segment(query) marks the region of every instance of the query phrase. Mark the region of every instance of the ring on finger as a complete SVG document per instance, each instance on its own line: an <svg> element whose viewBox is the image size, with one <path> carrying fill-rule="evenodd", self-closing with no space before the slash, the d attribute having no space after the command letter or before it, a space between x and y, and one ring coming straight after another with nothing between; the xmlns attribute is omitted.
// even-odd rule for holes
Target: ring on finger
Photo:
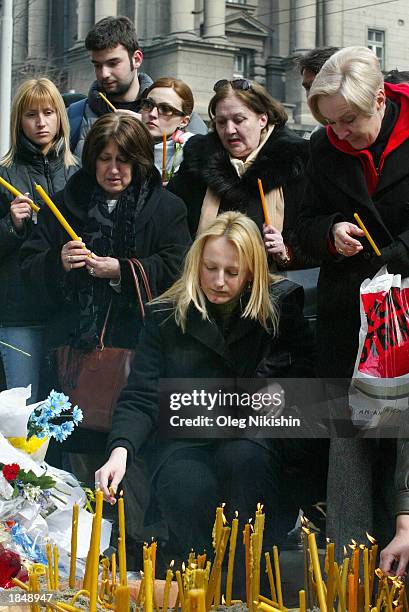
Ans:
<svg viewBox="0 0 409 612"><path fill-rule="evenodd" d="M344 251L343 250L339 248L338 251L339 254L344 255Z"/></svg>

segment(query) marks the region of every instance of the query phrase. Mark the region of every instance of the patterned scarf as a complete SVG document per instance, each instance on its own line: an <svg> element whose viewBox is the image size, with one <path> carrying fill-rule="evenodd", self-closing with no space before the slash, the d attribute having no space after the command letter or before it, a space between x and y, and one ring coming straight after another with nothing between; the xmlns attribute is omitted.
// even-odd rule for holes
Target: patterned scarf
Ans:
<svg viewBox="0 0 409 612"><path fill-rule="evenodd" d="M152 191L152 186L148 180L141 182L137 178L121 195L114 210L110 214L105 193L98 185L94 189L89 206L87 220L84 226L82 237L83 241L92 252L99 256L105 256L119 258L127 258L135 255L136 238L135 231L137 219L149 198ZM84 270L83 274L78 275L77 293L80 306L80 317L73 344L76 348L91 349L97 345L99 334L103 324L112 295L112 290L109 284L109 279L92 277Z"/></svg>

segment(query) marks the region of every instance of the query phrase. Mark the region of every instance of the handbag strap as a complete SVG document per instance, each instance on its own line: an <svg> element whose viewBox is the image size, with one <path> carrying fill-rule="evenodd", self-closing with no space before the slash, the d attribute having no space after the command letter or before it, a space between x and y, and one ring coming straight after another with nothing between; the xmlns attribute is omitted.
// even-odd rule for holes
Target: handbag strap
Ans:
<svg viewBox="0 0 409 612"><path fill-rule="evenodd" d="M138 277L135 270L135 264L140 271L143 282L148 299L148 301L152 301L152 296L147 277L144 269L141 263L136 258L132 258L126 260L130 268L134 283L137 300L141 311L142 319L145 319L145 311L142 297L140 289ZM112 299L109 304L101 331L97 349L102 351L105 347L104 341L107 328L108 322L112 307Z"/></svg>
<svg viewBox="0 0 409 612"><path fill-rule="evenodd" d="M153 298L149 283L149 281L146 273L142 264L139 260L135 258L131 258L132 263L137 266L139 270L148 300L148 302L151 302Z"/></svg>

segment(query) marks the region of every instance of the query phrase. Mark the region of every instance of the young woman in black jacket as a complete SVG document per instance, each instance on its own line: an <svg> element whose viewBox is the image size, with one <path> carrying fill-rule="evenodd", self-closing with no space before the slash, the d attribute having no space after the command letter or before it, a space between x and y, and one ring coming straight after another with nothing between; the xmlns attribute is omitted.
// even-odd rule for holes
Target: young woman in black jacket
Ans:
<svg viewBox="0 0 409 612"><path fill-rule="evenodd" d="M290 502L283 492L283 471L303 457L304 466L308 465L310 477L307 494L314 498L313 488L320 485L313 475L322 471L322 458L317 451L316 441L265 438L266 428L253 435L250 428L237 430L233 437L214 427L180 429L168 427L165 438L158 438L158 428L169 422L170 415L186 417L185 410L159 413L159 382L172 385L175 392L193 390L186 387L186 379L195 379L193 389L251 389L251 381L244 383L243 379L310 376L312 369L312 345L302 314L303 292L301 287L284 279L270 276L260 232L252 220L236 211L221 214L196 240L187 255L183 275L168 291L151 305L129 380L119 399L108 444L109 460L96 474L96 485L101 487L108 501L116 502L111 490L116 491L127 469L138 456L146 458L150 467L154 498L167 525L165 558L181 561L191 548L210 551L214 506L223 499L229 502L225 512L231 517L236 509L243 521L252 515L258 502L264 503L269 519L266 523L265 540L267 547L286 535L283 523L291 522ZM265 382L253 380L253 390L258 393ZM204 411L215 422L219 412L217 407L212 411ZM204 415L200 408L192 408L188 416ZM265 391L280 392L279 385L273 384ZM154 528L145 535L162 538ZM297 514L301 501L300 496L292 509ZM239 416L240 409L233 408L233 416ZM243 568L238 562L238 575ZM265 412L275 411L271 405Z"/></svg>
<svg viewBox="0 0 409 612"><path fill-rule="evenodd" d="M38 218L30 206L28 196L40 207L39 215L43 214L43 204L35 189L35 183L39 184L51 195L64 187L69 177L76 171L78 166L69 148L69 127L63 100L55 85L45 78L27 80L20 86L13 100L10 127L10 149L0 162L0 176L25 195L16 197L0 185L0 354L5 374L7 388L32 385L31 401L37 400L38 379L42 351L43 327L48 312L39 308L30 291L24 291L18 260L21 246L31 235Z"/></svg>

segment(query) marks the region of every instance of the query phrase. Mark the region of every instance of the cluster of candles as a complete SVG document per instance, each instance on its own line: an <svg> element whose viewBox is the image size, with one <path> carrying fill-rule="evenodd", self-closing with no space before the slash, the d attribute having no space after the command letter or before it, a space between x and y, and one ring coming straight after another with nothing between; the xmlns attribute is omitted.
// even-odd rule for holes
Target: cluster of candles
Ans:
<svg viewBox="0 0 409 612"><path fill-rule="evenodd" d="M354 541L344 551L343 563L338 565L334 557L334 544L327 541L323 572L320 564L315 532L310 530L308 521L304 518L302 526L302 543L304 566L304 588L299 591L299 612L319 607L322 612L409 612L409 608L403 582L397 578L384 575L376 566L378 547L374 539L368 535L370 546L359 545ZM222 604L229 606L240 601L233 599L233 581L239 524L237 512L230 526L227 525L223 504L217 508L212 536L214 552L213 561L205 554L196 554L193 550L182 567L174 572L174 561L170 564L163 587L162 611L168 611L171 593L177 585L177 593L174 612L206 612ZM103 492L97 489L90 542L82 584L69 603L55 601L47 603L47 610L78 612L77 599L81 594L89 603L87 609L94 612L99 608L121 612L129 612L131 604L131 586L127 579L124 499L121 493L118 499L118 553L113 553L111 559L99 555L103 504ZM287 612L283 596L278 548L274 545L272 561L268 551L264 552L264 562L262 567L265 516L262 505L258 504L254 520L250 519L243 527L243 538L245 565L246 604L250 612ZM137 608L143 608L144 612L159 612L157 598L159 587L156 578L156 562L157 542L143 546L143 570L137 591L132 594ZM62 594L66 585L60 582L58 567L58 546L48 543L46 547L47 565L35 563L30 569L28 586L15 578L14 583L25 591L40 592L40 579L44 580L47 590ZM70 574L67 586L74 591L79 586L76 575L78 518L78 506L74 504L72 516ZM266 571L270 589L269 597L260 594L260 571ZM40 612L39 603L32 603L30 612ZM227 566L226 582L222 584L222 569ZM117 554L119 573L117 578ZM363 577L360 569L362 563Z"/></svg>

